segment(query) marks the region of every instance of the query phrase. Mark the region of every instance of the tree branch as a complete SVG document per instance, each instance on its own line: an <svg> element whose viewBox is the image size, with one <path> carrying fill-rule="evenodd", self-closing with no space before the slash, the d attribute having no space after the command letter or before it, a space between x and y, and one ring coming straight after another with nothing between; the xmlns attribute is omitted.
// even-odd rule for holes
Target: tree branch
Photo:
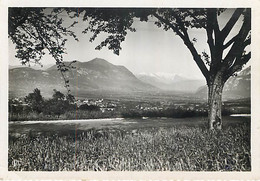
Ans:
<svg viewBox="0 0 260 181"><path fill-rule="evenodd" d="M238 35L235 36L231 39L224 45L223 44L223 49L224 49L228 48L231 44L235 42L235 41L238 37Z"/></svg>
<svg viewBox="0 0 260 181"><path fill-rule="evenodd" d="M229 20L225 26L222 30L221 33L221 35L223 39L224 40L228 35L234 26L235 24L238 20L241 14L242 14L244 10L243 8L240 8L236 9L232 16Z"/></svg>
<svg viewBox="0 0 260 181"><path fill-rule="evenodd" d="M171 22L167 20L158 15L159 14L154 13L153 14L157 19L161 21L167 25L171 28L172 28L173 31L179 36L180 36L183 40L184 36L179 30L177 27L173 26L173 24L169 23Z"/></svg>
<svg viewBox="0 0 260 181"><path fill-rule="evenodd" d="M157 19L161 21L167 25L172 28L172 30L180 36L184 42L184 43L188 48L190 51L192 55L194 60L200 69L202 73L206 79L207 83L209 79L209 72L203 61L195 48L193 44L190 40L187 32L185 28L185 27L179 27L182 29L183 33L181 33L177 27L176 27L170 22L166 19L163 18L159 15L155 13L152 14L157 18ZM181 26L181 24L179 25Z"/></svg>
<svg viewBox="0 0 260 181"><path fill-rule="evenodd" d="M36 25L35 28L38 34L39 38L45 45L45 47L49 52L55 60L57 65L61 67L58 67L59 72L60 72L63 79L65 83L65 86L64 86L67 90L68 94L70 93L69 84L69 82L65 76L64 72L62 68L64 64L62 64L62 55L60 59L57 55L57 52L55 55L54 53L51 49L52 45L43 37L42 33L38 27ZM51 47L48 47L49 46Z"/></svg>
<svg viewBox="0 0 260 181"><path fill-rule="evenodd" d="M215 48L214 44L213 33L214 27L213 22L215 18L214 17L214 12L210 11L207 11L207 24L205 29L206 29L208 39L207 42L209 46L211 54L212 59L214 56L215 58Z"/></svg>
<svg viewBox="0 0 260 181"><path fill-rule="evenodd" d="M251 56L251 52L249 52L249 53L243 56L242 57L242 58L236 60L234 64L230 67L225 75L226 75L225 78L226 80L236 72L240 70L241 70L242 66L248 62L250 60Z"/></svg>
<svg viewBox="0 0 260 181"><path fill-rule="evenodd" d="M251 38L248 38L245 42L244 40L243 47L244 48L247 46L251 44Z"/></svg>
<svg viewBox="0 0 260 181"><path fill-rule="evenodd" d="M244 43L249 44L250 42L250 37L248 41L246 39L251 29L251 11L248 9L247 9L244 20L243 24L238 34L236 39L233 44L231 48L226 56L224 60L224 66L225 66L229 67L235 58L238 60L239 58L240 60L239 56L241 56L245 48L245 47Z"/></svg>

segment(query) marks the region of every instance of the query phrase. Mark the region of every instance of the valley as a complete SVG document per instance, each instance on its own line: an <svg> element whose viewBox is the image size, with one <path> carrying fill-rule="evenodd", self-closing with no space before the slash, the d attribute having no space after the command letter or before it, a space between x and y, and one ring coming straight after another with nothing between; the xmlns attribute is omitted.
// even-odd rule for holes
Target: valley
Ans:
<svg viewBox="0 0 260 181"><path fill-rule="evenodd" d="M136 95L138 99L147 95L149 98L164 97L172 97L177 96L177 97L205 99L207 98L207 89L205 80L196 80L175 74L165 73L159 73L149 74L143 73L135 75L126 68L127 67L114 65L103 59L96 58L87 62L82 62L76 61L75 63L69 62L65 62L65 64L72 64L72 68L68 71L65 74L66 79L69 80L69 88L74 96L80 98L105 96L112 97L116 96L121 97L127 97L130 95ZM9 97L21 97L25 96L36 88L40 89L43 96L49 98L54 88L66 94L66 90L64 80L54 64L53 66L48 65L46 69L41 69L41 70L28 67L10 67L9 72ZM250 98L250 93L251 71L249 67L242 71L235 77L230 78L225 85L223 95L223 100L234 99Z"/></svg>
<svg viewBox="0 0 260 181"><path fill-rule="evenodd" d="M223 132L212 133L208 128L207 88L204 81L191 79L172 74L135 75L126 68L114 65L102 59L95 59L88 62L76 62L71 70L65 73L66 78L69 82L71 92L73 96L70 101L67 96L63 78L54 65L44 69L37 70L27 67L17 67L9 69L9 136L8 165L9 171L25 170L30 171L111 171L138 171L143 170L152 171L209 171L216 170L227 171L238 170L247 171L251 170L250 139L251 111L250 85L251 79L250 68L245 69L236 77L232 77L226 84L223 95L222 113L223 117ZM208 153L213 152L216 146L219 157L213 159ZM219 164L210 163L206 160L213 160ZM39 158L38 152L42 154L44 159ZM192 155L190 160L187 154ZM207 146L213 144L212 148ZM21 154L25 152L30 154Z"/></svg>
<svg viewBox="0 0 260 181"><path fill-rule="evenodd" d="M9 69L9 110L9 120L13 121L22 120L74 119L75 115L79 119L107 118L124 117L182 117L207 116L207 88L202 80L193 80L186 77L175 74L164 73L144 74L146 73L135 75L126 68L122 66L114 65L103 59L96 58L87 62L65 62L66 65L72 64L71 69L65 72L66 79L69 80L70 90L75 99L68 108L67 103L58 106L61 110L57 112L58 116L51 111L43 113L37 116L30 110L24 98L35 89L39 89L42 96L45 102L52 98L53 90L57 90L66 95L67 91L64 85L64 80L55 65L49 66L45 69L38 70L28 67L17 67ZM251 75L250 66L242 71L235 77L231 77L225 85L223 95L223 115L240 114L251 114L250 93L250 87ZM49 106L42 103L42 111L47 110Z"/></svg>

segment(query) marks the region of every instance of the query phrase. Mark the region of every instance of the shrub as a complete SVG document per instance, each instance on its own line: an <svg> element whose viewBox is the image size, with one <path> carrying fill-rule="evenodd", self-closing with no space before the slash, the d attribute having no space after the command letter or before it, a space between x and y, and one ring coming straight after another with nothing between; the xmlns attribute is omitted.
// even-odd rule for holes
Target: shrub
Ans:
<svg viewBox="0 0 260 181"><path fill-rule="evenodd" d="M84 104L80 106L79 107L80 110L94 111L99 111L100 109L100 107L95 105L92 105Z"/></svg>

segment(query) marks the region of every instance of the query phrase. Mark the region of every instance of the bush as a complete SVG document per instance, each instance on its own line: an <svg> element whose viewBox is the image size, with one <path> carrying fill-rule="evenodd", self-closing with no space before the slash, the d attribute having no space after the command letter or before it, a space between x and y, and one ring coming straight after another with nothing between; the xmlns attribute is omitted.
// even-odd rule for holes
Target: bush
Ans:
<svg viewBox="0 0 260 181"><path fill-rule="evenodd" d="M79 107L80 110L94 111L99 111L100 109L100 107L95 105L92 105L84 104L80 106Z"/></svg>
<svg viewBox="0 0 260 181"><path fill-rule="evenodd" d="M179 108L167 108L169 109L161 110L137 110L127 111L122 112L122 116L126 118L130 118L147 117L164 117L181 118L198 116L207 116L207 112L201 112L192 110L188 110Z"/></svg>
<svg viewBox="0 0 260 181"><path fill-rule="evenodd" d="M34 89L33 93L29 93L28 96L25 97L25 102L28 103L32 110L33 111L39 113L40 113L44 110L43 109L44 100L39 89L37 88L35 89Z"/></svg>

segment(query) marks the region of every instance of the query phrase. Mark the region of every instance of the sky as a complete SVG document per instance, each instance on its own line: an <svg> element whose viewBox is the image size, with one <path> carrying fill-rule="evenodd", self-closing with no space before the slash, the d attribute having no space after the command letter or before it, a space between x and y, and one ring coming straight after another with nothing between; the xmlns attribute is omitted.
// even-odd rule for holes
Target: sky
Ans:
<svg viewBox="0 0 260 181"><path fill-rule="evenodd" d="M181 39L171 30L166 31L157 27L152 19L147 22L141 22L136 19L133 26L137 31L128 33L125 40L121 45L122 49L119 56L114 54L113 52L106 47L104 47L100 50L95 50L95 47L105 38L105 34L101 34L94 42L90 43L89 38L91 34L83 34L81 33L88 23L81 21L79 16L79 23L73 29L77 35L80 41L78 42L70 38L66 46L67 50L67 54L64 57L64 61L68 61L77 60L82 62L89 61L95 58L102 58L116 65L123 65L135 74L142 73L155 73L160 72L180 75L186 77L196 79L205 79L193 59L190 52ZM207 42L206 34L204 30L193 29L189 31L190 37L191 39L196 38L197 42L195 45L199 52L205 51L209 53ZM19 60L14 57L15 51L14 46L9 40L9 55L10 65L19 65ZM220 27L223 27L233 10L231 8L227 13L223 15L220 21ZM47 55L41 61L43 65L54 64L55 62L53 58ZM236 33L242 21L241 21L236 24L233 32L231 32L231 36Z"/></svg>

